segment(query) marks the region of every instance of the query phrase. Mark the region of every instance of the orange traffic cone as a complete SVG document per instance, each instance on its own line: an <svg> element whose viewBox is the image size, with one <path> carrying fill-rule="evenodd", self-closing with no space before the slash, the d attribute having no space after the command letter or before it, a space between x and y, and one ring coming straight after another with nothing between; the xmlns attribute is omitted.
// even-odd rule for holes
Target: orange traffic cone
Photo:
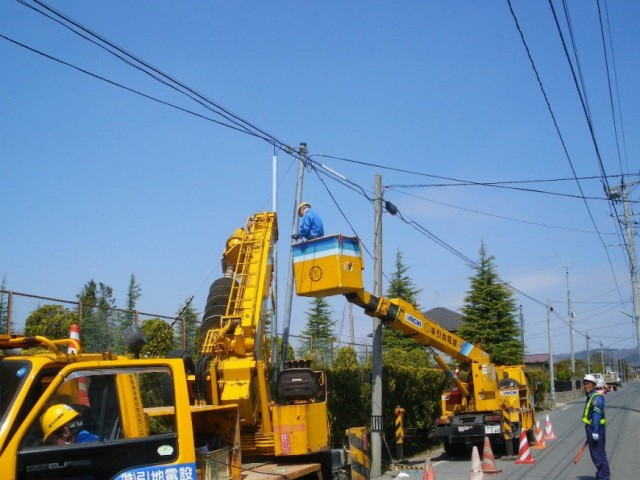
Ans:
<svg viewBox="0 0 640 480"><path fill-rule="evenodd" d="M532 464L536 462L532 455L530 450L529 445L527 438L527 434L526 430L521 430L520 439L518 459L514 460L516 464Z"/></svg>
<svg viewBox="0 0 640 480"><path fill-rule="evenodd" d="M550 415L546 415L545 426L545 439L548 440L554 440L557 438L554 433L551 422L549 416Z"/></svg>
<svg viewBox="0 0 640 480"><path fill-rule="evenodd" d="M470 480L483 480L483 470L477 446L473 446L472 455L472 463L470 472Z"/></svg>
<svg viewBox="0 0 640 480"><path fill-rule="evenodd" d="M534 449L542 449L546 448L546 444L543 430L541 429L540 424L538 420L536 420L535 428L534 433L534 437L535 437L533 446L531 447Z"/></svg>
<svg viewBox="0 0 640 480"><path fill-rule="evenodd" d="M489 437L485 436L484 442L482 463L482 467L483 473L488 474L496 474L501 472L502 470L497 468L495 463L495 459L493 454Z"/></svg>
<svg viewBox="0 0 640 480"><path fill-rule="evenodd" d="M72 354L77 354L80 348L80 330L78 324L74 323L70 327L70 337L69 335L70 340L76 340L74 341L69 341L67 349L67 353Z"/></svg>
<svg viewBox="0 0 640 480"><path fill-rule="evenodd" d="M80 339L80 329L78 324L73 323L70 328L70 341L67 349L67 353L72 354L78 354L81 348ZM84 377L78 377L78 392L77 403L88 406L90 405L88 393L88 378L83 376Z"/></svg>
<svg viewBox="0 0 640 480"><path fill-rule="evenodd" d="M431 460L428 456L425 461L423 480L436 480L435 472L432 465Z"/></svg>

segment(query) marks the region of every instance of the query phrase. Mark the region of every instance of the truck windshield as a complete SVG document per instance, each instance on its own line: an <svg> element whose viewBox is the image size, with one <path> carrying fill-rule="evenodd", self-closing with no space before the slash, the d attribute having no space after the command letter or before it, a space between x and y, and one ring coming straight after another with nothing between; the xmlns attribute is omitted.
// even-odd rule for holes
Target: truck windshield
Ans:
<svg viewBox="0 0 640 480"><path fill-rule="evenodd" d="M5 417L18 393L22 387L31 369L31 364L27 361L6 361L0 361L0 425L4 422Z"/></svg>

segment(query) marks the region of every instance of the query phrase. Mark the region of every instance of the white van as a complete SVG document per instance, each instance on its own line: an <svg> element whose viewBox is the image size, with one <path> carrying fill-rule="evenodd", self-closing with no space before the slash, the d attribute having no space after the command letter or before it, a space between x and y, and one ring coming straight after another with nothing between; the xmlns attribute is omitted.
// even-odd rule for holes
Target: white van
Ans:
<svg viewBox="0 0 640 480"><path fill-rule="evenodd" d="M596 384L596 388L604 388L605 386L605 382L604 377L602 373L592 373L592 374L595 378L597 382Z"/></svg>

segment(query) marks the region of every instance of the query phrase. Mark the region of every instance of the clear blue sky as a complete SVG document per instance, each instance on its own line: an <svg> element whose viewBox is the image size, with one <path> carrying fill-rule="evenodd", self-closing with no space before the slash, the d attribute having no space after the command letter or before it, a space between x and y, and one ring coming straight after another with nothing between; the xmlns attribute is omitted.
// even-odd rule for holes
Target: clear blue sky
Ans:
<svg viewBox="0 0 640 480"><path fill-rule="evenodd" d="M571 179L572 171L506 1L386 2L279 2L53 1L48 4L293 147L306 141L313 159L332 168L371 196L375 174L381 173L385 199L395 204L404 215L465 256L477 261L481 241L495 258L498 274L528 296L515 295L523 309L528 353L545 352L547 347L545 300L550 299L559 316L552 318L555 351L569 352L566 267L575 315L575 351L585 348L584 332L588 330L595 344L632 349L636 344L635 325L622 311L632 312L629 267L599 179L579 181L588 206L580 198L482 186L414 186L454 183L429 176L447 177L479 183ZM2 226L0 233L0 271L13 291L72 299L91 278L112 286L119 305L124 307L129 276L134 273L143 290L138 309L171 316L193 294L196 309L203 311L209 284L220 275L218 260L226 239L252 213L271 209L272 144L158 103L89 76L0 38L0 103L3 120L0 132ZM605 172L638 181L639 121L640 1L623 0L599 3L614 52L608 49L618 134L616 139L596 1L567 1L593 125ZM513 6L577 176L598 178L602 171L548 2L513 1ZM217 116L16 1L1 0L0 35L132 89L220 121ZM384 214L384 272L391 275L397 250L401 252L418 289L421 308L443 307L460 311L473 271L467 263L398 218ZM303 197L322 215L327 233L357 234L372 252L373 207L361 193L309 169L305 174ZM291 156L278 150L279 278L282 309L297 167ZM576 180L508 185L577 196L581 195ZM291 330L294 335L304 327L307 299L295 299ZM332 302L341 339L349 338L343 300ZM356 338L361 342L371 330L371 319L355 311ZM553 2L567 43L570 39L561 2ZM371 289L372 260L367 258L366 278Z"/></svg>

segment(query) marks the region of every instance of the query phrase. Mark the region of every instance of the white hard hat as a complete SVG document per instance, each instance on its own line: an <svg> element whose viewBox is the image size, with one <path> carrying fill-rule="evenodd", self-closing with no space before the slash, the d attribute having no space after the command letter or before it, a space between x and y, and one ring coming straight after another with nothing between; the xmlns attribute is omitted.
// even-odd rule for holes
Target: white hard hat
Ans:
<svg viewBox="0 0 640 480"><path fill-rule="evenodd" d="M585 381L592 382L595 386L597 383L597 381L594 375L590 374L587 374L583 379L583 381L587 382Z"/></svg>

